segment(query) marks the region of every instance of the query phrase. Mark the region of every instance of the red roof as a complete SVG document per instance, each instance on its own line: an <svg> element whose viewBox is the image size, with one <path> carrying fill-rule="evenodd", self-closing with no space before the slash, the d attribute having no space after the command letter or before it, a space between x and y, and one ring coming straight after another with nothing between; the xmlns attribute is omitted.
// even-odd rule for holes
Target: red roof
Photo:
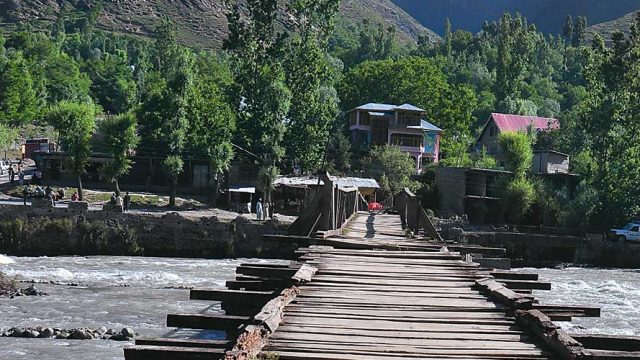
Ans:
<svg viewBox="0 0 640 360"><path fill-rule="evenodd" d="M560 124L558 120L553 118L546 118L534 116L508 115L510 114L491 113L493 119L500 132L513 132L526 131L530 125L535 129L541 131L545 130L558 129L560 128Z"/></svg>

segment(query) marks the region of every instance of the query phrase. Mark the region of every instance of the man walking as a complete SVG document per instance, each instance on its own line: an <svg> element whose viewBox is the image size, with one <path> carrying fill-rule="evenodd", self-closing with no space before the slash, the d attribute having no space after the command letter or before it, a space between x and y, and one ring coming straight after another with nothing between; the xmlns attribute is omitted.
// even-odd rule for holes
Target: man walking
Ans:
<svg viewBox="0 0 640 360"><path fill-rule="evenodd" d="M131 197L129 193L130 192L126 192L126 193L123 200L123 208L124 212L128 212L130 205L131 201Z"/></svg>

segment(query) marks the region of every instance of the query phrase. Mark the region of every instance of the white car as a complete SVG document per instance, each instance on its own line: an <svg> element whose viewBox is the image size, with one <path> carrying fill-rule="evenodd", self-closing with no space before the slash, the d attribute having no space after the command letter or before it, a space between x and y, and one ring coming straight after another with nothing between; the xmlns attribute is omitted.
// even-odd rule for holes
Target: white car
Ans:
<svg viewBox="0 0 640 360"><path fill-rule="evenodd" d="M611 229L609 232L608 237L613 240L624 241L631 241L640 242L640 223L636 222L626 224L622 229Z"/></svg>
<svg viewBox="0 0 640 360"><path fill-rule="evenodd" d="M0 160L0 175L4 175L4 174L8 173L9 169L11 165L10 161L6 160Z"/></svg>

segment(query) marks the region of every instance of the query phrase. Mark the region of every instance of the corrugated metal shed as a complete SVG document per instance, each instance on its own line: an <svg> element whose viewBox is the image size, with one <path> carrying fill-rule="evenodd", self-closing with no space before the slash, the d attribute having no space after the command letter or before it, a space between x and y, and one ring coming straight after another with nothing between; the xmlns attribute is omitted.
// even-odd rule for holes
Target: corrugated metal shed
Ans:
<svg viewBox="0 0 640 360"><path fill-rule="evenodd" d="M335 185L341 188L352 188L356 187L358 188L379 189L380 187L375 179L351 177L340 177L330 176ZM285 177L280 177L274 182L274 186L279 187L277 186L298 187L303 188L311 186L318 186L318 177L312 176L283 176ZM320 181L320 185L324 185L324 181Z"/></svg>

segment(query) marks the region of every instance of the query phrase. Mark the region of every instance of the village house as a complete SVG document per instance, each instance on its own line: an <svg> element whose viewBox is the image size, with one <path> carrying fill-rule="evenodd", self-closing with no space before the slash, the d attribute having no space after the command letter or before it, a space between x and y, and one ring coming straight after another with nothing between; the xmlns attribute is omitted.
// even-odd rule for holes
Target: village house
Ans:
<svg viewBox="0 0 640 360"><path fill-rule="evenodd" d="M386 144L399 146L401 150L409 154L414 160L416 164L416 169L419 173L428 163L435 163L439 161L440 138L443 130L425 120L426 116L426 111L410 104L398 105L370 103L358 107L348 112L349 129L353 143L362 150L366 150L373 146L386 145Z"/></svg>
<svg viewBox="0 0 640 360"><path fill-rule="evenodd" d="M489 118L475 144L477 150L479 151L483 148L500 163L501 166L505 166L501 155L502 151L498 143L498 136L503 133L518 132L526 132L530 129L537 132L544 132L560 129L560 124L557 119L532 116L513 115L509 114L492 113Z"/></svg>

